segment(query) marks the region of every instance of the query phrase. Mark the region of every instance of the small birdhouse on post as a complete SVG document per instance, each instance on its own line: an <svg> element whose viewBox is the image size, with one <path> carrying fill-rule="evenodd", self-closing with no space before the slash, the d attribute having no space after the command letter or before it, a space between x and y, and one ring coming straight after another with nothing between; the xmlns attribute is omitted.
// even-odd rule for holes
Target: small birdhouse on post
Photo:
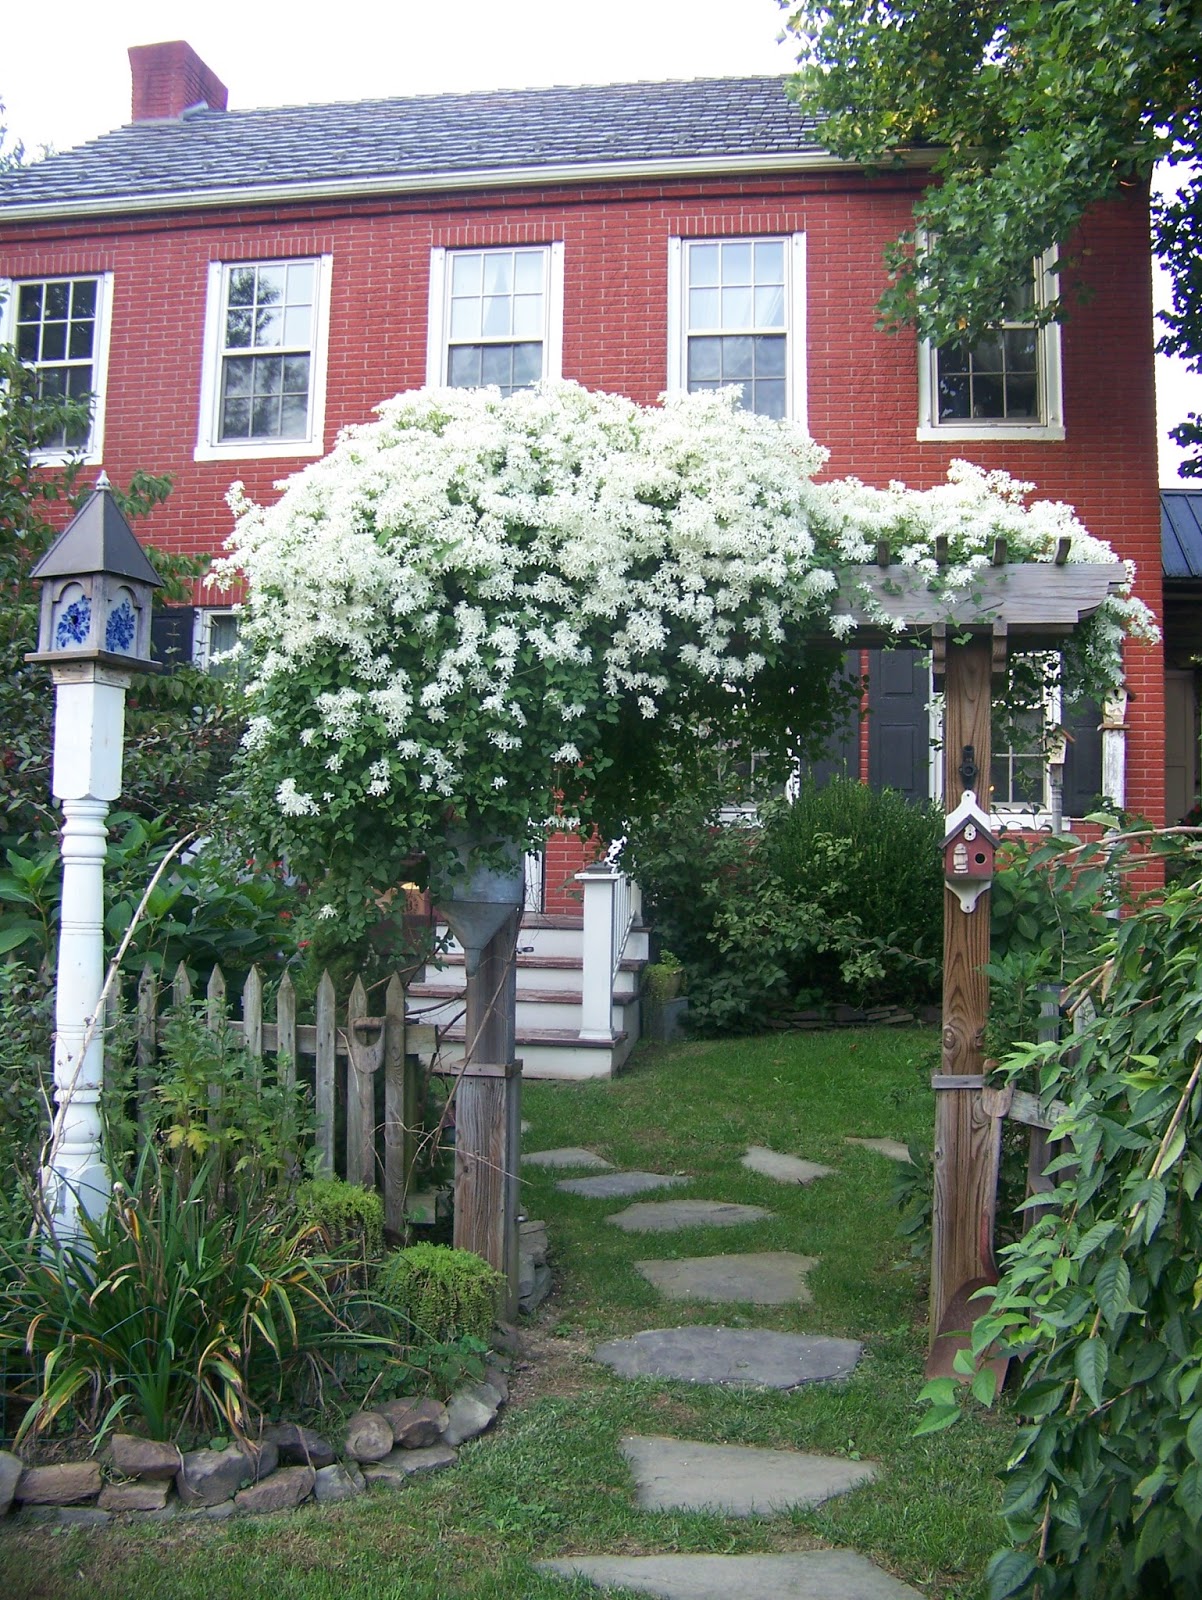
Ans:
<svg viewBox="0 0 1202 1600"><path fill-rule="evenodd" d="M974 790L967 789L954 809L947 815L943 849L945 881L949 889L957 898L964 913L972 913L980 896L990 887L993 877L997 841L991 829L989 815L979 806Z"/></svg>
<svg viewBox="0 0 1202 1600"><path fill-rule="evenodd" d="M161 583L114 499L103 473L89 499L30 574L43 584L37 651L25 659L49 666L56 691L52 791L64 809L61 848L63 870L54 1056L56 1110L42 1186L46 1209L59 1239L78 1238L82 1218L102 1215L111 1187L102 1152L99 1102L103 1083L103 1043L99 1013L104 967L103 878L109 804L121 793L126 692L134 672L150 670L150 621L153 589Z"/></svg>

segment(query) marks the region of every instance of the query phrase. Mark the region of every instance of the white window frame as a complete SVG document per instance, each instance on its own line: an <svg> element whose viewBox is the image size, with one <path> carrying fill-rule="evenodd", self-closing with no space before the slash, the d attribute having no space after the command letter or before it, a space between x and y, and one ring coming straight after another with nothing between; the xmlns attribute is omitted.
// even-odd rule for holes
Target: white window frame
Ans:
<svg viewBox="0 0 1202 1600"><path fill-rule="evenodd" d="M50 449L36 452L34 464L51 466L78 463L84 466L96 466L102 464L111 324L111 312L114 274L110 271L93 272L47 272L16 279L0 278L0 343L16 346L16 291L25 283L94 281L98 287L93 354L93 402L89 434L85 445L79 448Z"/></svg>
<svg viewBox="0 0 1202 1600"><path fill-rule="evenodd" d="M231 618L237 620L240 615L240 608L235 606L207 606L195 608L193 624L193 666L208 673L214 670L213 657L213 624L216 619Z"/></svg>
<svg viewBox="0 0 1202 1600"><path fill-rule="evenodd" d="M273 459L323 455L324 447L325 406L333 257L328 255L248 259L242 258L211 262L208 267L198 437L193 457L197 461L232 459ZM221 376L224 347L223 333L226 287L231 270L243 267L284 266L307 262L315 267L315 296L312 344L310 354L310 397L308 427L305 437L288 439L220 439Z"/></svg>
<svg viewBox="0 0 1202 1600"><path fill-rule="evenodd" d="M548 243L526 242L522 243L456 247L433 246L430 253L428 307L426 382L430 387L445 387L448 383L450 300L449 287L451 258L457 254L480 254L540 251L544 258L544 311L542 335L543 355L542 381L558 381L563 375L564 266L564 245L560 240Z"/></svg>
<svg viewBox="0 0 1202 1600"><path fill-rule="evenodd" d="M916 437L919 442L1017 440L1059 442L1065 438L1060 324L1053 322L1038 330L1036 362L1039 415L1027 421L1013 419L963 418L941 422L938 415L938 347L929 340L918 341L919 421ZM1051 248L1033 263L1038 304L1045 304L1057 295L1058 252Z"/></svg>
<svg viewBox="0 0 1202 1600"><path fill-rule="evenodd" d="M735 237L723 235L668 239L667 356L667 392L676 393L688 391L687 370L688 338L685 322L686 295L687 247L692 244L751 244L779 240L785 247L786 418L806 427L808 410L806 356L807 285L806 272L806 237L804 232L758 234Z"/></svg>

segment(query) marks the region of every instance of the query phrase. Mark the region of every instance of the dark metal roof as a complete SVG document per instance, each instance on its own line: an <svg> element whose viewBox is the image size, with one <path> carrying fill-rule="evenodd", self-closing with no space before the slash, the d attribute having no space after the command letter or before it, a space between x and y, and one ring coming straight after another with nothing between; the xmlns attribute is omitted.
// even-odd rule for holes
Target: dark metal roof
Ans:
<svg viewBox="0 0 1202 1600"><path fill-rule="evenodd" d="M1162 489L1160 494L1162 555L1163 576L1167 579L1202 579L1202 489Z"/></svg>
<svg viewBox="0 0 1202 1600"><path fill-rule="evenodd" d="M173 119L130 125L0 178L0 209L89 204L149 201L243 190L388 183L401 190L447 175L537 174L540 181L553 181L554 169L640 165L669 167L683 163L764 160L771 164L824 154L815 136L816 122L785 96L783 77L743 78L532 89L223 112L200 108Z"/></svg>
<svg viewBox="0 0 1202 1600"><path fill-rule="evenodd" d="M116 502L106 478L102 478L84 505L30 572L35 580L105 572L156 587L162 583Z"/></svg>

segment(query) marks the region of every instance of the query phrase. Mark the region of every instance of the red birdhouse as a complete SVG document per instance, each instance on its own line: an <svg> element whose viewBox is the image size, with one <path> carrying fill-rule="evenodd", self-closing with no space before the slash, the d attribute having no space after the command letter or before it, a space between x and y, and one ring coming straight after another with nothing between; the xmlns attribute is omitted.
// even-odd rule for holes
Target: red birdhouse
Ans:
<svg viewBox="0 0 1202 1600"><path fill-rule="evenodd" d="M994 874L996 839L991 829L989 815L978 805L974 790L966 790L959 803L946 819L946 831L943 843L945 882L958 898L965 914L973 911L980 896L990 885Z"/></svg>

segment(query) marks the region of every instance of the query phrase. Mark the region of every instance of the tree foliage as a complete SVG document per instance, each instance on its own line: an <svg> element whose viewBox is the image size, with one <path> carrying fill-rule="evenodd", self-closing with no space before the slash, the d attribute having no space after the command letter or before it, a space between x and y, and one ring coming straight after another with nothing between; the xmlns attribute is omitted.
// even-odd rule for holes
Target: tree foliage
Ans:
<svg viewBox="0 0 1202 1600"><path fill-rule="evenodd" d="M878 167L895 164L905 150L933 146L936 178L915 207L915 227L887 253L892 281L879 303L885 325L913 324L937 344L956 337L976 338L1001 317L1008 296L1038 253L1069 241L1086 207L1127 185L1146 181L1156 160L1196 161L1202 124L1202 0L816 0L793 9L786 24L801 46L795 91L806 107L824 116L823 141L838 154ZM1202 363L1202 270L1195 247L1202 218L1202 180L1196 175L1154 213L1154 245L1173 276L1174 300L1160 348ZM1174 432L1180 444L1202 446L1202 419L1195 415ZM1037 322L1062 318L1065 304L1058 299L1029 314ZM1202 452L1183 471L1202 475ZM918 230L927 236L921 256L914 249Z"/></svg>

